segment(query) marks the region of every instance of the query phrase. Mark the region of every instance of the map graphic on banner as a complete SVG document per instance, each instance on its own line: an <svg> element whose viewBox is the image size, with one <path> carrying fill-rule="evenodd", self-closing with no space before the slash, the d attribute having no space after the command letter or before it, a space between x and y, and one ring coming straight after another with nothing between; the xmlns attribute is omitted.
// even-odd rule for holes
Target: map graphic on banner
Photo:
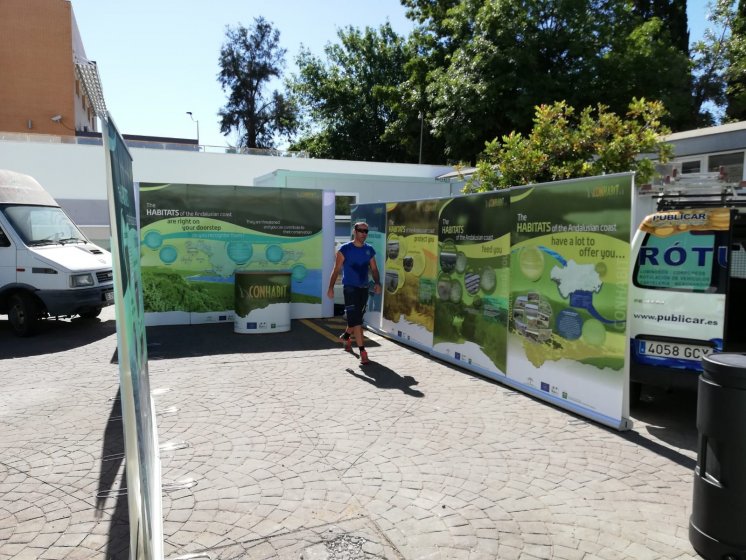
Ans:
<svg viewBox="0 0 746 560"><path fill-rule="evenodd" d="M511 256L511 309L507 376L544 394L613 419L621 419L625 379L627 287L629 268L630 215L632 175L624 174L511 189L511 211L514 217Z"/></svg>
<svg viewBox="0 0 746 560"><path fill-rule="evenodd" d="M506 371L510 268L510 233L511 219L508 195L495 192L454 198L445 202L441 210L438 225L439 252L433 352L459 363L484 369L484 373L503 376Z"/></svg>
<svg viewBox="0 0 746 560"><path fill-rule="evenodd" d="M190 314L192 322L232 319L234 304L234 271L291 272L292 317L320 316L322 289L322 191L316 190L225 186L140 183L141 246L146 313L184 312Z"/></svg>
<svg viewBox="0 0 746 560"><path fill-rule="evenodd" d="M385 278L384 273L386 250L386 203L375 203L353 206L351 210L351 223L364 222L368 224L369 230L366 242L372 246L376 252L375 258L381 277L382 283ZM381 323L383 304L383 292L375 294L371 278L371 285L367 307L364 317L365 325L377 330L381 330Z"/></svg>
<svg viewBox="0 0 746 560"><path fill-rule="evenodd" d="M437 230L438 210L442 202L438 200L387 203L386 246L382 330L411 344L429 349L433 342L434 316L434 303L436 290L438 241Z"/></svg>

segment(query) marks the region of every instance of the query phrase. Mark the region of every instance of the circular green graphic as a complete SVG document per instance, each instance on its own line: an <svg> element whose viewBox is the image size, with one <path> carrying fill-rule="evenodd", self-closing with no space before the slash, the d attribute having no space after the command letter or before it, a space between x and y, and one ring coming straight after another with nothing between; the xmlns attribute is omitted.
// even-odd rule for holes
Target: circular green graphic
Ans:
<svg viewBox="0 0 746 560"><path fill-rule="evenodd" d="M519 267L523 275L529 280L534 282L540 279L544 270L544 255L537 247L524 247L519 254Z"/></svg>
<svg viewBox="0 0 746 560"><path fill-rule="evenodd" d="M460 303L462 296L462 287L459 281L454 280L451 282L450 293L450 301L454 303Z"/></svg>
<svg viewBox="0 0 746 560"><path fill-rule="evenodd" d="M465 275L464 279L464 283L467 291L470 295L474 295L479 291L480 283L481 279L479 273L473 270L469 270Z"/></svg>
<svg viewBox="0 0 746 560"><path fill-rule="evenodd" d="M162 236L160 232L154 231L150 231L145 235L144 242L147 247L151 249L156 249L161 246L163 240Z"/></svg>
<svg viewBox="0 0 746 560"><path fill-rule="evenodd" d="M178 256L178 252L176 248L170 245L167 245L162 248L159 253L159 257L162 262L166 264L171 264L176 261Z"/></svg>
<svg viewBox="0 0 746 560"><path fill-rule="evenodd" d="M226 246L226 251L229 258L235 263L240 265L244 264L250 260L253 254L253 249L252 244L244 241L229 241Z"/></svg>
<svg viewBox="0 0 746 560"><path fill-rule="evenodd" d="M437 287L437 292L439 299L443 301L447 301L450 299L451 281L450 276L446 275L442 275L438 278Z"/></svg>
<svg viewBox="0 0 746 560"><path fill-rule="evenodd" d="M298 264L293 266L291 270L291 274L292 280L298 282L302 282L306 278L307 274L307 269L303 264Z"/></svg>
<svg viewBox="0 0 746 560"><path fill-rule="evenodd" d="M481 276L481 289L487 294L491 293L495 290L496 284L496 274L494 268L487 267L483 269Z"/></svg>
<svg viewBox="0 0 746 560"><path fill-rule="evenodd" d="M598 319L589 319L583 324L582 331L582 337L583 341L592 346L601 346L604 344L606 336L606 330L603 324Z"/></svg>
<svg viewBox="0 0 746 560"><path fill-rule="evenodd" d="M272 245L266 249L265 254L267 260L272 263L278 263L283 259L284 255L284 250L280 246L276 245Z"/></svg>
<svg viewBox="0 0 746 560"><path fill-rule="evenodd" d="M467 259L466 255L462 252L458 252L455 266L456 272L462 274L466 269L468 259Z"/></svg>
<svg viewBox="0 0 746 560"><path fill-rule="evenodd" d="M452 272L457 268L458 262L458 256L454 242L451 240L446 240L443 244L441 248L439 261L442 272Z"/></svg>

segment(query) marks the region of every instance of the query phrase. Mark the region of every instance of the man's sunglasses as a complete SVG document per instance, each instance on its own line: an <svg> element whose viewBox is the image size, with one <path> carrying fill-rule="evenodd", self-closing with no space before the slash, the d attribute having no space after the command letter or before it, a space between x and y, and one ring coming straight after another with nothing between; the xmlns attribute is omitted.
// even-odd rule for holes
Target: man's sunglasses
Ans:
<svg viewBox="0 0 746 560"><path fill-rule="evenodd" d="M369 230L367 229L361 229L355 228L355 232L356 231L360 233L363 233L368 234Z"/></svg>

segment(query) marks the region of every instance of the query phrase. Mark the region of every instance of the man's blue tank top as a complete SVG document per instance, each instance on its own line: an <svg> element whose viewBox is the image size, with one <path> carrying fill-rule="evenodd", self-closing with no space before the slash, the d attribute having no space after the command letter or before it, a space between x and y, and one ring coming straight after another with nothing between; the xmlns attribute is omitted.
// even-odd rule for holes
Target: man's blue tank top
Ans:
<svg viewBox="0 0 746 560"><path fill-rule="evenodd" d="M374 257L376 253L372 246L365 244L361 247L355 246L354 242L351 241L342 245L339 250L344 257L343 266L343 275L342 282L344 286L364 287L368 287L368 272L370 259Z"/></svg>

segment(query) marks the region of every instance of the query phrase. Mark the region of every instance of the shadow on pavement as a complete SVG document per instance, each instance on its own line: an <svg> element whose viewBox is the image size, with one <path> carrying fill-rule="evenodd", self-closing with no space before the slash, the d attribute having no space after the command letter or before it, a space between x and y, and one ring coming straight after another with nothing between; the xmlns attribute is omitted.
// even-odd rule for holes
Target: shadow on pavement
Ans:
<svg viewBox="0 0 746 560"><path fill-rule="evenodd" d="M149 326L147 330L148 360L186 358L191 357L229 354L304 351L328 349L332 350L341 347L338 343L326 338L305 325L300 320L292 320L291 331L281 333L259 334L238 334L233 332L233 322L226 323L195 325ZM377 346L374 341L370 346Z"/></svg>
<svg viewBox="0 0 746 560"><path fill-rule="evenodd" d="M50 319L42 320L39 325L38 333L30 337L18 337L12 331L5 315L0 318L0 349L0 359L28 357L65 351L87 345L112 335L116 332L116 324L114 320L86 319L79 317L72 319Z"/></svg>
<svg viewBox="0 0 746 560"><path fill-rule="evenodd" d="M404 394L419 398L424 397L424 393L411 387L419 383L412 376L401 376L389 368L374 362L368 364L360 366L362 374L357 372L350 368L346 368L346 371L352 375L380 389L400 389Z"/></svg>
<svg viewBox="0 0 746 560"><path fill-rule="evenodd" d="M644 387L640 402L630 404L630 416L635 420L639 420L646 424L640 428L654 438L674 447L691 451L697 453L698 435L696 425L697 393L693 391L677 391L654 387Z"/></svg>
<svg viewBox="0 0 746 560"><path fill-rule="evenodd" d="M105 559L127 559L129 555L129 519L127 494L118 492L114 488L121 467L124 462L124 445L120 395L118 390L105 428L102 449L102 455L96 503L97 517L102 518L107 499L112 498L116 501L111 518ZM121 486L126 488L126 466L121 474Z"/></svg>

